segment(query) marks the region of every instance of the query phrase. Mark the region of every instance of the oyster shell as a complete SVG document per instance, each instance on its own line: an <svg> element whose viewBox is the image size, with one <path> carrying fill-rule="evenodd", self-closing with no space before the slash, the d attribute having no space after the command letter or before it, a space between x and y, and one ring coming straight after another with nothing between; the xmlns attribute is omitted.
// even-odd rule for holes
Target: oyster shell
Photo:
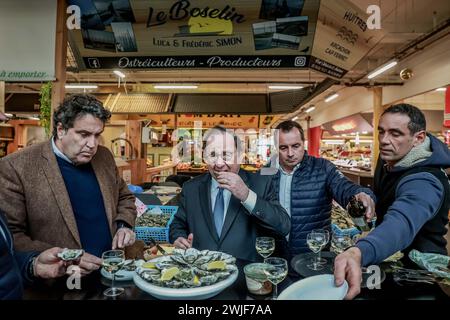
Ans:
<svg viewBox="0 0 450 320"><path fill-rule="evenodd" d="M61 252L56 255L62 260L65 261L71 261L78 260L84 254L84 250L80 249L68 249L66 248Z"/></svg>
<svg viewBox="0 0 450 320"><path fill-rule="evenodd" d="M194 263L197 259L199 255L199 251L197 249L193 248L190 248L186 250L183 256L184 260L185 261L190 264Z"/></svg>

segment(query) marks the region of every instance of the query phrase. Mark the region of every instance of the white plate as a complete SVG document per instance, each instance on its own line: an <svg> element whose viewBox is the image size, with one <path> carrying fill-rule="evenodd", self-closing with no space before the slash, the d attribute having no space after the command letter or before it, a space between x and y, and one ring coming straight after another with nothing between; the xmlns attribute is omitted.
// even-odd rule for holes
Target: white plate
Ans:
<svg viewBox="0 0 450 320"><path fill-rule="evenodd" d="M178 289L172 288L166 288L154 285L148 282L143 279L135 272L133 279L137 287L146 292L159 299L178 300L201 300L210 298L218 294L222 291L229 286L234 283L238 276L238 272L235 272L226 279L216 283L212 285L202 287L194 288L182 288Z"/></svg>
<svg viewBox="0 0 450 320"><path fill-rule="evenodd" d="M130 271L120 270L116 273L115 280L116 281L129 281L133 280L133 277L135 273L135 271ZM102 276L110 280L112 280L112 274L108 272L103 268L102 267L100 272ZM136 267L140 267L144 262L144 260L137 260L135 263ZM127 262L130 260L126 260Z"/></svg>
<svg viewBox="0 0 450 320"><path fill-rule="evenodd" d="M334 283L334 276L330 274L323 274L325 275L320 275L309 277L294 283L287 288L279 295L278 300L343 300L348 290L348 284L345 280L343 285L337 288Z"/></svg>

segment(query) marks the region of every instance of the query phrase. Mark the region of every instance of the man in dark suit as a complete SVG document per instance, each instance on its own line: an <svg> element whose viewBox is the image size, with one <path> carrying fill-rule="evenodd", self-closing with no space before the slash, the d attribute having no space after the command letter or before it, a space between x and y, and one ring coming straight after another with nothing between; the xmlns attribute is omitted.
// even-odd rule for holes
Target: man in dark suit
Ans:
<svg viewBox="0 0 450 320"><path fill-rule="evenodd" d="M176 247L183 248L194 247L201 250L205 249L221 251L231 254L237 258L253 261L259 259L255 247L255 240L257 236L286 236L290 230L290 219L286 212L279 203L270 176L262 176L258 173L254 174L240 169L240 156L242 152L239 138L222 127L214 127L205 136L206 146L204 152L204 159L208 166L209 173L199 176L184 184L180 199L180 206L170 227L170 240Z"/></svg>

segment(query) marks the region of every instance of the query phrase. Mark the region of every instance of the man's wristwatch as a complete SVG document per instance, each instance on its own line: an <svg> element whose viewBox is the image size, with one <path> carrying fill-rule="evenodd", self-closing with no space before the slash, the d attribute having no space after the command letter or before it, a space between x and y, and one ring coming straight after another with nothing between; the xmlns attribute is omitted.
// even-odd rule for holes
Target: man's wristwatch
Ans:
<svg viewBox="0 0 450 320"><path fill-rule="evenodd" d="M35 257L31 258L28 264L27 269L27 274L30 279L34 279L36 278L35 273L35 268L36 258L37 260L38 256L33 256Z"/></svg>

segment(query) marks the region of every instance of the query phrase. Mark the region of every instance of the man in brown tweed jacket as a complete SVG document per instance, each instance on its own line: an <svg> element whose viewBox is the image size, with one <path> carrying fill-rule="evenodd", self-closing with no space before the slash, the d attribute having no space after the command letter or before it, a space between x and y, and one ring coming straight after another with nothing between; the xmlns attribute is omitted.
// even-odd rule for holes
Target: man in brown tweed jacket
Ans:
<svg viewBox="0 0 450 320"><path fill-rule="evenodd" d="M5 212L14 240L16 250L29 251L33 250L42 251L52 247L82 248L86 251L81 260L80 265L82 274L89 273L101 267L101 253L108 249L127 246L134 243L135 235L131 228L134 224L136 213L133 196L118 173L113 156L107 148L98 145L98 140L110 115L100 101L89 95L73 95L66 99L54 114L54 123L53 136L50 141L34 145L0 159L0 210Z"/></svg>

